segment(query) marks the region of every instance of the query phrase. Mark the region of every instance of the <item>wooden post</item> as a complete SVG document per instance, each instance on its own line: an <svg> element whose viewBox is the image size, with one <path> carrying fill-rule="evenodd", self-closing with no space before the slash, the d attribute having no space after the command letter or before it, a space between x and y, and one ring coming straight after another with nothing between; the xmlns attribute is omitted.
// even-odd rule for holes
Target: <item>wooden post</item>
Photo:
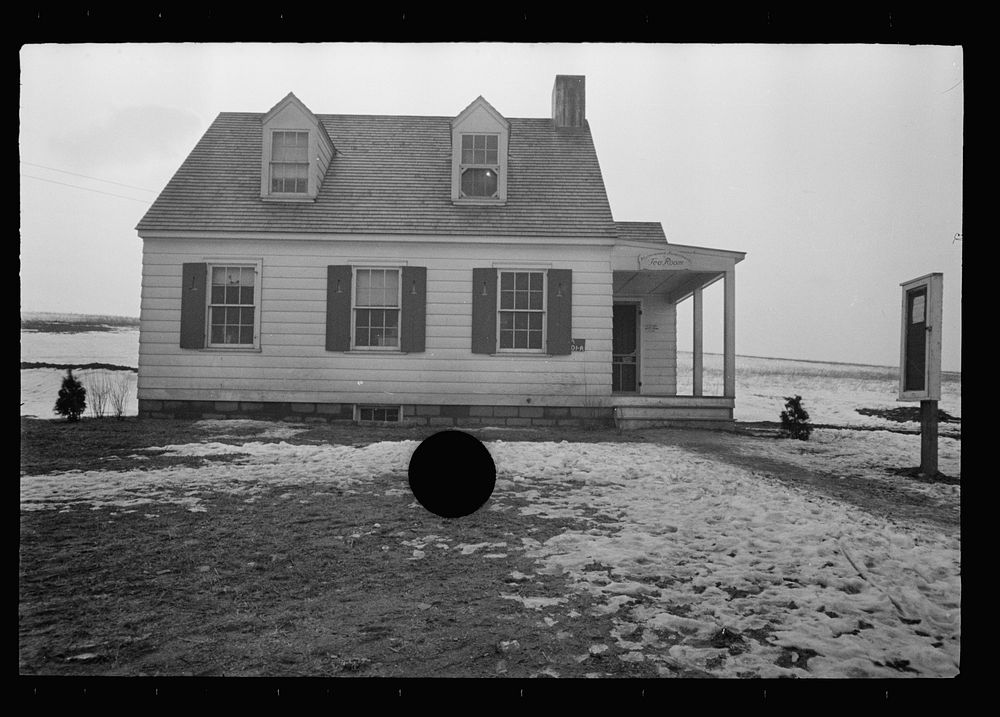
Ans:
<svg viewBox="0 0 1000 717"><path fill-rule="evenodd" d="M925 476L934 477L938 472L938 402L934 400L923 400L921 404L921 460L920 473Z"/></svg>
<svg viewBox="0 0 1000 717"><path fill-rule="evenodd" d="M943 273L934 272L900 284L902 288L900 348L899 401L920 401L921 438L920 475L934 477L938 472L938 402L941 396L941 370Z"/></svg>
<svg viewBox="0 0 1000 717"><path fill-rule="evenodd" d="M735 398L735 338L736 334L735 323L736 304L735 299L735 266L725 270L724 286L724 397Z"/></svg>
<svg viewBox="0 0 1000 717"><path fill-rule="evenodd" d="M703 318L702 287L695 289L692 296L693 302L693 396L703 396Z"/></svg>

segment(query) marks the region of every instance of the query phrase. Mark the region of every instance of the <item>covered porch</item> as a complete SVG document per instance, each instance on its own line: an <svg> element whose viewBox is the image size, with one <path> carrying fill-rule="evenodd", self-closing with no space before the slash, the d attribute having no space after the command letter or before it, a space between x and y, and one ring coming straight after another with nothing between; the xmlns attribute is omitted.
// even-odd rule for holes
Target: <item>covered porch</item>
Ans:
<svg viewBox="0 0 1000 717"><path fill-rule="evenodd" d="M674 425L723 425L732 422L735 403L736 330L735 267L746 253L656 241L655 232L635 232L654 225L626 223L628 229L613 250L613 355L611 404L615 410L615 419L620 429ZM705 324L703 291L720 280L723 284L723 376L721 393L706 395L704 376L704 344ZM689 393L678 394L677 306L690 300L692 315L692 360Z"/></svg>

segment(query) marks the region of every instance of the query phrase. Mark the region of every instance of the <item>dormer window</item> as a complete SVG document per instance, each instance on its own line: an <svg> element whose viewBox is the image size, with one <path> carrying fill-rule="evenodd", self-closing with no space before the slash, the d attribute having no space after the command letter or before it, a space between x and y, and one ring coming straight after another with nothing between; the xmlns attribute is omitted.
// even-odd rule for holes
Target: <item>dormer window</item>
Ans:
<svg viewBox="0 0 1000 717"><path fill-rule="evenodd" d="M324 178L336 152L335 147L324 125L294 94L290 93L261 118L261 156L260 197L266 201L293 203L313 201L318 196Z"/></svg>
<svg viewBox="0 0 1000 717"><path fill-rule="evenodd" d="M507 170L510 123L480 96L452 121L452 201L458 205L504 205L507 198Z"/></svg>
<svg viewBox="0 0 1000 717"><path fill-rule="evenodd" d="M499 159L499 137L495 134L463 134L462 138L461 177L461 197L496 198L498 193Z"/></svg>

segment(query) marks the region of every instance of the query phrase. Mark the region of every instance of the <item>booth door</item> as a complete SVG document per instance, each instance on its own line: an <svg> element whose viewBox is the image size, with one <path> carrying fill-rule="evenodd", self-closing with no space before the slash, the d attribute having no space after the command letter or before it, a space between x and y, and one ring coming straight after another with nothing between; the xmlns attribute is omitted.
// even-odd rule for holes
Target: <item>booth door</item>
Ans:
<svg viewBox="0 0 1000 717"><path fill-rule="evenodd" d="M923 391L928 389L925 385L927 337L926 331L927 321L927 286L922 286L907 293L907 309L906 356L904 370L904 391Z"/></svg>
<svg viewBox="0 0 1000 717"><path fill-rule="evenodd" d="M612 391L620 393L635 393L638 389L638 352L637 348L638 306L634 304L615 303L613 307L613 344Z"/></svg>

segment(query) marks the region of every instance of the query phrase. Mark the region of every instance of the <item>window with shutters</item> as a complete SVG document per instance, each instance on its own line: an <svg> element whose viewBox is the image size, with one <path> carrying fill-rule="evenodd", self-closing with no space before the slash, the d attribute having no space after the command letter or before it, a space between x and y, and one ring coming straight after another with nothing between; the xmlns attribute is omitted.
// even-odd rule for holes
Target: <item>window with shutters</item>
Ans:
<svg viewBox="0 0 1000 717"><path fill-rule="evenodd" d="M356 267L354 271L352 344L353 349L400 350L401 294L401 271L397 268L367 267Z"/></svg>
<svg viewBox="0 0 1000 717"><path fill-rule="evenodd" d="M208 289L207 324L207 346L226 348L255 348L259 346L259 309L260 301L259 280L260 264L227 263L223 264L207 264Z"/></svg>
<svg viewBox="0 0 1000 717"><path fill-rule="evenodd" d="M427 269L419 266L377 266L374 262L367 265L331 265L327 267L326 350L343 352L352 351L378 351L404 353L417 353L425 351Z"/></svg>
<svg viewBox="0 0 1000 717"><path fill-rule="evenodd" d="M572 270L553 267L544 269L512 266L508 267L479 267L472 270L472 304L471 349L473 354L510 355L523 354L568 355L572 354Z"/></svg>
<svg viewBox="0 0 1000 717"><path fill-rule="evenodd" d="M498 351L532 351L545 352L545 271L498 271Z"/></svg>

